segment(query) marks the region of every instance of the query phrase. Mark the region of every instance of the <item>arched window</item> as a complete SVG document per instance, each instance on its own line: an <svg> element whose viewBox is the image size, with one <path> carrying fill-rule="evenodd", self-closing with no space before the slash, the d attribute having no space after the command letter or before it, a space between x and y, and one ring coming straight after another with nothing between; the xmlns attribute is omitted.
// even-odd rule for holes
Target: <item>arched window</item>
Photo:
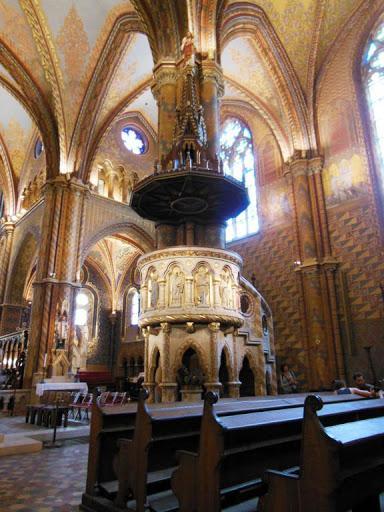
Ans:
<svg viewBox="0 0 384 512"><path fill-rule="evenodd" d="M4 197L3 192L0 187L0 218L3 217L4 211Z"/></svg>
<svg viewBox="0 0 384 512"><path fill-rule="evenodd" d="M87 294L82 291L80 291L76 296L75 320L75 326L84 326L88 323L89 305L89 298Z"/></svg>
<svg viewBox="0 0 384 512"><path fill-rule="evenodd" d="M139 311L139 294L137 290L136 289L132 292L131 297L131 316L130 314L131 325L138 325Z"/></svg>
<svg viewBox="0 0 384 512"><path fill-rule="evenodd" d="M381 182L382 192L384 192L384 19L371 35L364 53L362 69L363 81L366 93L369 109L374 144L378 165L380 171L379 178Z"/></svg>
<svg viewBox="0 0 384 512"><path fill-rule="evenodd" d="M227 224L226 239L228 242L234 240L239 239L258 232L259 228L259 224L257 210L257 201L254 152L251 133L249 129L240 119L231 118L226 120L222 128L220 143L220 156L223 161L224 173L233 177L240 181L244 180L246 187L247 187L250 201L248 208L235 218L228 220Z"/></svg>

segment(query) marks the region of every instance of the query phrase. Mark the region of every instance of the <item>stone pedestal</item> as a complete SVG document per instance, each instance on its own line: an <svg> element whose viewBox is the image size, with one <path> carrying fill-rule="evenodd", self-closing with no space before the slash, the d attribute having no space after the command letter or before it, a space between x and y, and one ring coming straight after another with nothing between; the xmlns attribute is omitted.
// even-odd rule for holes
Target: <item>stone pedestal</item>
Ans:
<svg viewBox="0 0 384 512"><path fill-rule="evenodd" d="M229 394L230 398L239 398L240 396L240 388L241 382L239 381L235 381L233 382L228 382Z"/></svg>
<svg viewBox="0 0 384 512"><path fill-rule="evenodd" d="M202 391L203 391L201 386L190 386L186 385L181 388L182 401L189 402L197 402L201 400L202 398Z"/></svg>

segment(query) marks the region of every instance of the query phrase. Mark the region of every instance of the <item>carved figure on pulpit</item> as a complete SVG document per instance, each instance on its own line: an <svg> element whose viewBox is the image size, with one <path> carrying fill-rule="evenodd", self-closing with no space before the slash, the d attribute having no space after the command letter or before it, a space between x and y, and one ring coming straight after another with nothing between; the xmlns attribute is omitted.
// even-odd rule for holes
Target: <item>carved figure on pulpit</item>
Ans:
<svg viewBox="0 0 384 512"><path fill-rule="evenodd" d="M195 276L196 303L199 305L208 305L210 297L210 278L208 269L204 266L200 266Z"/></svg>
<svg viewBox="0 0 384 512"><path fill-rule="evenodd" d="M195 61L194 59L196 48L195 50L194 39L193 33L189 31L186 35L182 40L181 47L181 51L183 55L184 62L185 64L194 65Z"/></svg>
<svg viewBox="0 0 384 512"><path fill-rule="evenodd" d="M221 275L221 280L219 288L220 297L221 301L221 305L226 308L228 308L232 307L232 301L231 292L232 294L231 279L228 270L225 269L223 273Z"/></svg>
<svg viewBox="0 0 384 512"><path fill-rule="evenodd" d="M181 306L184 293L184 274L180 271L179 267L175 267L171 275L170 280L170 306Z"/></svg>
<svg viewBox="0 0 384 512"><path fill-rule="evenodd" d="M158 275L156 270L153 270L150 275L149 285L150 303L151 308L155 308L157 305L159 296L159 292Z"/></svg>

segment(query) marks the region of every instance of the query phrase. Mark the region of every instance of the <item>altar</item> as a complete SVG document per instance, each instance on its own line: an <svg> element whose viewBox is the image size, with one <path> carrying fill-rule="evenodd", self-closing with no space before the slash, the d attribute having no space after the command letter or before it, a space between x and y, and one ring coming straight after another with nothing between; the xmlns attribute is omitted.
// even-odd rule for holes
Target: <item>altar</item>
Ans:
<svg viewBox="0 0 384 512"><path fill-rule="evenodd" d="M83 382L45 382L43 383L38 383L36 386L36 395L40 397L43 395L44 391L79 391L85 394L88 392L88 387L87 383Z"/></svg>

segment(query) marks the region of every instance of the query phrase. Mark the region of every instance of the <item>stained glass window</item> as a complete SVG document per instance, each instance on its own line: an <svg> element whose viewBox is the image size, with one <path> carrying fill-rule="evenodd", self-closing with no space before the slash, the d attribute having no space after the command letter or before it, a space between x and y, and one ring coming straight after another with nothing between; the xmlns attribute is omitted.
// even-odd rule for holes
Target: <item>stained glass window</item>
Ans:
<svg viewBox="0 0 384 512"><path fill-rule="evenodd" d="M43 151L44 149L43 143L41 139L39 138L38 138L35 144L34 151L34 155L35 159L38 159Z"/></svg>
<svg viewBox="0 0 384 512"><path fill-rule="evenodd" d="M246 186L249 194L250 204L246 210L236 217L227 221L226 238L227 242L245 237L249 235L257 233L259 229L259 224L257 210L257 200L254 152L251 133L248 127L238 119L232 118L226 120L222 128L220 143L220 156L223 161L224 173L231 176L240 181L244 180Z"/></svg>
<svg viewBox="0 0 384 512"><path fill-rule="evenodd" d="M4 196L2 191L0 188L0 219L3 215L4 211Z"/></svg>
<svg viewBox="0 0 384 512"><path fill-rule="evenodd" d="M374 32L367 45L363 58L363 64L362 68L364 84L368 102L377 160L379 165L382 190L384 193L384 20Z"/></svg>
<svg viewBox="0 0 384 512"><path fill-rule="evenodd" d="M138 129L128 126L123 129L121 133L121 137L125 146L128 150L136 155L143 154L146 150L146 146L145 139L142 133Z"/></svg>

